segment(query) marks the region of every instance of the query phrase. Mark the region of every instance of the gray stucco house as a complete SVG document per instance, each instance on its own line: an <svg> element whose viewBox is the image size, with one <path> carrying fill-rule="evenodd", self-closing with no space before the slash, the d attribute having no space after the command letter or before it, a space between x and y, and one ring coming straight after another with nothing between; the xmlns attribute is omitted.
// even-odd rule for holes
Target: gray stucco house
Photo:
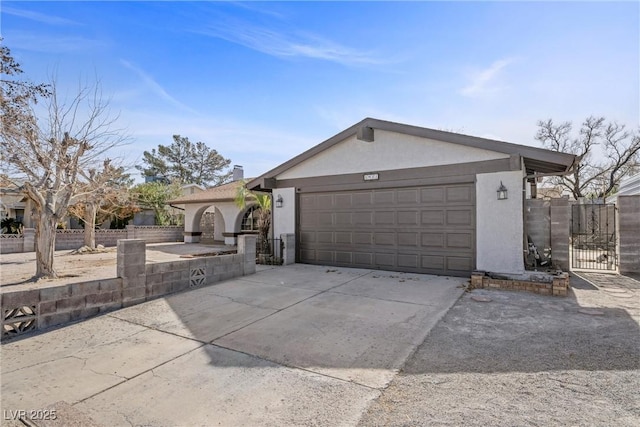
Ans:
<svg viewBox="0 0 640 427"><path fill-rule="evenodd" d="M367 118L247 183L248 189L273 192L273 235L296 234L296 262L337 266L371 268L399 271L467 276L474 270L513 274L523 274L526 243L523 228L523 200L530 197L539 176L558 175L570 172L577 158L573 155L509 143L369 118Z"/></svg>

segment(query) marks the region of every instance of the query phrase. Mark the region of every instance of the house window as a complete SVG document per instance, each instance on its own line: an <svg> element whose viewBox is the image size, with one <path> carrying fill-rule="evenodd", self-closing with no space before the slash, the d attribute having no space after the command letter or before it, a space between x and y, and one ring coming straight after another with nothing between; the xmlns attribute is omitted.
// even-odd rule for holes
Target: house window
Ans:
<svg viewBox="0 0 640 427"><path fill-rule="evenodd" d="M259 206L253 206L248 209L244 215L241 226L241 231L258 231L258 221L260 210Z"/></svg>

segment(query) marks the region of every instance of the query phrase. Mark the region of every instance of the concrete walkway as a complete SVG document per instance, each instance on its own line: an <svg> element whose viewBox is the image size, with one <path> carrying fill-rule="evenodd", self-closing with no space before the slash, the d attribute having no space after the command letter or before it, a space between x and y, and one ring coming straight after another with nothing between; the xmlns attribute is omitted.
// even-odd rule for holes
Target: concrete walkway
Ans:
<svg viewBox="0 0 640 427"><path fill-rule="evenodd" d="M377 398L405 361L462 293L468 279L302 265L264 269L256 274L141 304L67 327L1 345L2 368L2 409L4 414L43 409L60 401L57 425L66 425L85 416L104 426L137 425L169 426L224 425L355 425L372 400Z"/></svg>

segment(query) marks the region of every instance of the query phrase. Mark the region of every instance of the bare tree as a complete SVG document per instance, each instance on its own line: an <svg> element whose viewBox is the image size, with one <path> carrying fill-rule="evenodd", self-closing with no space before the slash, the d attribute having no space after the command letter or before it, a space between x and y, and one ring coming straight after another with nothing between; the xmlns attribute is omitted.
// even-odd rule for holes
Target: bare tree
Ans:
<svg viewBox="0 0 640 427"><path fill-rule="evenodd" d="M118 117L111 114L106 100L102 96L99 83L91 85L80 85L75 96L70 99L60 97L54 80L50 85L50 93L45 102L47 112L38 118L34 110L33 99L29 99L21 105L23 116L28 119L25 125L16 114L6 115L11 112L3 103L1 136L4 144L2 163L10 171L9 176L24 179L22 187L34 207L36 226L36 270L35 279L42 277L55 278L57 273L54 267L56 224L65 217L72 198L77 192L81 178L81 171L87 171L103 162L107 151L124 143L126 139L121 129L114 128Z"/></svg>
<svg viewBox="0 0 640 427"><path fill-rule="evenodd" d="M567 176L553 178L552 182L569 190L576 199L580 197L590 197L605 198L616 191L621 179L636 170L640 165L640 134L627 131L625 125L614 122L606 122L605 117L596 117L590 116L583 122L577 136L572 136L572 126L571 122L554 123L552 119L538 122L538 131L535 138L547 148L561 152L567 152L578 156L579 162L573 173ZM596 150L597 146L601 147L599 159Z"/></svg>
<svg viewBox="0 0 640 427"><path fill-rule="evenodd" d="M128 188L133 181L125 171L124 166L115 166L110 158L103 161L102 169L92 168L87 171L79 171L81 179L76 192L70 202L74 204L68 208L68 213L82 219L85 227L84 238L84 245L92 249L96 249L95 230L98 218L118 217L135 213L136 209L133 205Z"/></svg>

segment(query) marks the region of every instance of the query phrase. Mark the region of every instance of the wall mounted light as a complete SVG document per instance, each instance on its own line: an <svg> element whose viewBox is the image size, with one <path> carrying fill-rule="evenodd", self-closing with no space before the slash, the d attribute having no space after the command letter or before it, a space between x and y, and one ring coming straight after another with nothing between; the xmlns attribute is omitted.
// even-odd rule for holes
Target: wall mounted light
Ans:
<svg viewBox="0 0 640 427"><path fill-rule="evenodd" d="M506 200L508 197L508 192L507 188L503 185L502 180L500 186L497 190L497 199L500 200Z"/></svg>
<svg viewBox="0 0 640 427"><path fill-rule="evenodd" d="M276 208L282 208L283 206L283 199L281 195L279 194L278 194L275 202Z"/></svg>

